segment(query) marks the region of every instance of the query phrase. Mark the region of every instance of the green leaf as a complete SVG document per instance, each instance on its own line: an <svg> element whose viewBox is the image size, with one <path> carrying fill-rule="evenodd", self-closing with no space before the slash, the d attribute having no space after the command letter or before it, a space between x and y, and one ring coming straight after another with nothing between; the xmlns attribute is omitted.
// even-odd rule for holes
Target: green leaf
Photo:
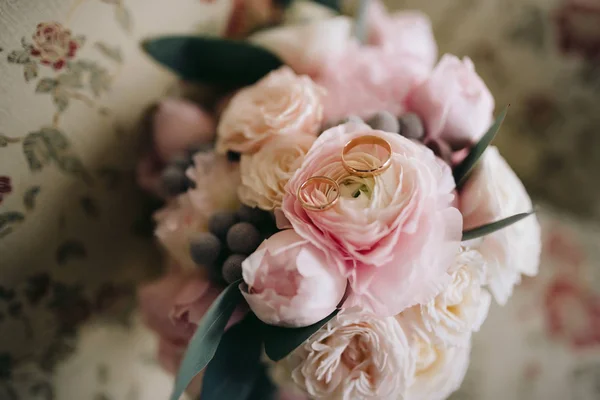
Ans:
<svg viewBox="0 0 600 400"><path fill-rule="evenodd" d="M54 103L56 107L59 112L62 112L66 110L69 104L69 97L65 92L61 91L56 91L52 97Z"/></svg>
<svg viewBox="0 0 600 400"><path fill-rule="evenodd" d="M115 17L118 23L123 30L127 33L131 33L132 29L132 20L131 15L127 8L123 6L122 2L119 2L115 8Z"/></svg>
<svg viewBox="0 0 600 400"><path fill-rule="evenodd" d="M18 138L12 138L7 136L3 134L0 134L0 147L5 147L12 143L17 143L22 139Z"/></svg>
<svg viewBox="0 0 600 400"><path fill-rule="evenodd" d="M94 45L96 49L97 49L105 56L116 62L121 63L123 61L121 52L119 47L114 47L107 44L103 42L96 42Z"/></svg>
<svg viewBox="0 0 600 400"><path fill-rule="evenodd" d="M29 211L33 210L35 207L35 200L41 189L40 186L35 185L27 189L23 197L23 202L25 206L25 208Z"/></svg>
<svg viewBox="0 0 600 400"><path fill-rule="evenodd" d="M58 76L57 79L60 86L72 88L83 88L82 75L83 70L79 69L73 69L69 71Z"/></svg>
<svg viewBox="0 0 600 400"><path fill-rule="evenodd" d="M35 172L40 170L50 161L50 154L44 140L44 136L39 132L34 132L28 134L23 141L23 151L27 160L30 170Z"/></svg>
<svg viewBox="0 0 600 400"><path fill-rule="evenodd" d="M339 311L338 309L325 318L312 325L301 328L288 328L273 326L265 324L263 328L265 333L265 350L268 357L274 361L278 361L284 358L290 353L306 341L310 337L334 317L336 316Z"/></svg>
<svg viewBox="0 0 600 400"><path fill-rule="evenodd" d="M19 212L6 212L4 213L0 213L0 238L4 237L13 231L13 227L15 224L22 223L25 219L24 214Z"/></svg>
<svg viewBox="0 0 600 400"><path fill-rule="evenodd" d="M92 91L96 97L100 96L103 92L108 91L110 88L111 81L109 73L103 68L99 67L96 67L92 69L91 68L90 73L89 83Z"/></svg>
<svg viewBox="0 0 600 400"><path fill-rule="evenodd" d="M47 93L51 91L58 85L58 81L52 78L42 78L38 83L35 89L36 93Z"/></svg>
<svg viewBox="0 0 600 400"><path fill-rule="evenodd" d="M460 187L466 180L471 170L477 163L498 132L502 123L506 116L509 106L508 104L496 119L493 124L479 141L470 151L466 158L456 167L454 169L453 174L457 187Z"/></svg>
<svg viewBox="0 0 600 400"><path fill-rule="evenodd" d="M312 0L316 3L329 8L335 11L340 12L341 10L341 5L342 1L340 0Z"/></svg>
<svg viewBox="0 0 600 400"><path fill-rule="evenodd" d="M170 398L172 400L179 400L179 399L193 378L210 362L214 355L220 342L227 324L236 307L242 299L242 295L239 286L241 279L229 285L217 298L208 310L190 341L177 375L173 392Z"/></svg>
<svg viewBox="0 0 600 400"><path fill-rule="evenodd" d="M267 50L244 41L238 41L209 37L198 37L174 36L147 40L142 43L144 50L160 63L171 69L184 80L201 82L227 86L244 86L252 84L259 80L267 74L283 65L282 61L272 53Z"/></svg>
<svg viewBox="0 0 600 400"><path fill-rule="evenodd" d="M83 210L86 215L95 218L99 216L100 214L98 206L93 198L88 196L84 196L80 199L80 203Z"/></svg>
<svg viewBox="0 0 600 400"><path fill-rule="evenodd" d="M56 251L56 260L59 265L63 265L71 260L76 259L83 259L87 257L87 252L83 243L77 240L68 240L59 245Z"/></svg>
<svg viewBox="0 0 600 400"><path fill-rule="evenodd" d="M529 211L531 212L522 213L511 216L494 222L477 227L473 228L463 232L462 241L466 241L478 238L495 232L499 230L507 227L525 218L530 215L534 214L534 211Z"/></svg>
<svg viewBox="0 0 600 400"><path fill-rule="evenodd" d="M246 400L252 391L261 371L260 358L262 350L262 338L261 329L262 325L256 316L251 312L238 324L230 328L224 335L218 347L214 357L208 365L205 371L200 399L205 400Z"/></svg>
<svg viewBox="0 0 600 400"><path fill-rule="evenodd" d="M271 381L268 376L265 366L261 364L260 367L261 370L253 388L251 392L246 400L276 400L277 389L275 385Z"/></svg>
<svg viewBox="0 0 600 400"><path fill-rule="evenodd" d="M23 70L25 81L28 82L38 77L38 66L36 62L31 61L24 64L24 72Z"/></svg>
<svg viewBox="0 0 600 400"><path fill-rule="evenodd" d="M58 166L62 171L66 173L74 176L83 180L85 183L90 184L92 183L93 179L86 169L81 160L77 156L69 154L56 154L55 160Z"/></svg>
<svg viewBox="0 0 600 400"><path fill-rule="evenodd" d="M25 64L29 62L30 62L30 52L26 50L21 50L23 51L13 51L7 55L7 61L10 63L21 64Z"/></svg>

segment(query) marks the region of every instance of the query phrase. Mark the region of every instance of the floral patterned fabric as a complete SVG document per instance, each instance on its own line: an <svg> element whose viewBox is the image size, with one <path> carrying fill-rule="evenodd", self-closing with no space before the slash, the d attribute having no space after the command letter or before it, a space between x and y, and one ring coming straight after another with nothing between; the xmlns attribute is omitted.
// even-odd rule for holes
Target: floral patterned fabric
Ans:
<svg viewBox="0 0 600 400"><path fill-rule="evenodd" d="M0 250L0 399L165 399L172 381L153 361L155 340L133 314L135 284L155 274L157 254L150 238L147 214L154 207L133 188L133 170L141 137L136 124L144 107L159 97L180 91L171 76L140 53L138 42L145 37L167 33L235 31L243 19L224 21L231 3L224 1L179 0L176 4L162 0L9 0L0 2ZM497 145L539 201L565 209L558 214L543 206L540 212L544 230L544 254L539 277L523 282L507 306L494 308L474 343L471 369L462 388L452 399L568 399L583 400L600 398L600 233L593 222L581 223L580 216L600 219L600 190L596 174L600 167L599 104L600 96L600 0L393 0L393 8L420 8L431 16L441 50L472 57L481 75L489 84L499 105L511 103L511 110ZM254 18L267 18L260 6Z"/></svg>

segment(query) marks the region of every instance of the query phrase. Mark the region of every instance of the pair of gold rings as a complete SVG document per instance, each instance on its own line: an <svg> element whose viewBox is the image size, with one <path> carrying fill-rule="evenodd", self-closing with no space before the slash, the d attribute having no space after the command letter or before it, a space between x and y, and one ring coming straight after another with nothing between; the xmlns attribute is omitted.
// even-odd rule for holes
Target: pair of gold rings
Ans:
<svg viewBox="0 0 600 400"><path fill-rule="evenodd" d="M341 160L343 167L352 175L363 177L380 175L391 166L392 150L390 143L384 139L377 136L366 135L355 138L347 142L342 149ZM340 197L340 189L339 185L334 179L324 176L313 176L304 181L297 191L297 197L304 209L312 211L324 211L334 206L338 201ZM361 145L374 145L379 147L387 152L381 164L371 168L357 168L349 164L347 157L352 149ZM313 194L310 189L319 187L324 185L328 188L323 191L315 191Z"/></svg>

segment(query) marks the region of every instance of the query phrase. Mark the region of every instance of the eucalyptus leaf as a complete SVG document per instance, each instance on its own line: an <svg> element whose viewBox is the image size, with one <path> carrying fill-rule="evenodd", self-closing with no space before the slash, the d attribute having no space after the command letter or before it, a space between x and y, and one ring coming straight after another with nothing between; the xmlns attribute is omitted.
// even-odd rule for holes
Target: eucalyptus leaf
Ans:
<svg viewBox="0 0 600 400"><path fill-rule="evenodd" d="M211 37L172 36L146 40L142 44L145 51L157 61L177 73L183 80L238 87L252 84L259 80L267 74L283 65L282 61L270 51L247 42Z"/></svg>
<svg viewBox="0 0 600 400"><path fill-rule="evenodd" d="M239 280L229 285L217 298L208 310L190 341L181 364L176 378L173 392L170 398L172 400L179 400L181 396L191 381L201 370L205 368L212 359L216 352L227 324L236 307L242 299L242 294L238 287L242 280Z"/></svg>
<svg viewBox="0 0 600 400"><path fill-rule="evenodd" d="M256 316L251 312L238 324L229 329L224 335L218 347L214 357L208 365L205 371L200 400L247 400L253 390L261 372L260 356L262 351L262 325Z"/></svg>
<svg viewBox="0 0 600 400"><path fill-rule="evenodd" d="M330 315L314 324L303 328L288 328L273 326L265 324L263 328L265 345L265 351L268 357L274 361L278 361L284 358L303 343L329 321L336 316L339 310L334 310Z"/></svg>
<svg viewBox="0 0 600 400"><path fill-rule="evenodd" d="M531 212L522 213L511 216L494 222L477 227L464 231L462 237L462 241L466 241L478 238L490 234L507 227L511 225L520 221L530 215L534 214L534 211L529 211Z"/></svg>
<svg viewBox="0 0 600 400"><path fill-rule="evenodd" d="M341 12L342 4L342 0L312 0L316 3L329 8L335 11L340 12Z"/></svg>
<svg viewBox="0 0 600 400"><path fill-rule="evenodd" d="M475 146L470 151L466 158L456 167L454 169L453 174L457 187L460 187L465 181L473 167L475 166L487 148L495 137L500 128L500 127L506 116L509 106L508 104L497 118L493 124Z"/></svg>

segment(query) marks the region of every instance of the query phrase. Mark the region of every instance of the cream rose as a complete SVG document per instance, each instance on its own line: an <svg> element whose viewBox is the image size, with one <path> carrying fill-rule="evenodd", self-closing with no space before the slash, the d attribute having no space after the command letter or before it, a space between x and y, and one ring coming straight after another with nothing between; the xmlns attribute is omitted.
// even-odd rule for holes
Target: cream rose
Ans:
<svg viewBox="0 0 600 400"><path fill-rule="evenodd" d="M346 400L369 399L402 399L410 377L414 376L415 359L406 336L400 325L393 317L381 318L364 312L357 308L343 310L334 318L300 347L287 357L271 368L271 375L276 383L289 388L289 375L295 384L312 398L319 399L342 399Z"/></svg>
<svg viewBox="0 0 600 400"><path fill-rule="evenodd" d="M404 399L409 400L445 400L455 391L459 388L463 381L470 362L470 341L467 342L467 346L447 346L439 344L434 344L426 339L417 335L412 338L411 346L416 353L416 366L412 380Z"/></svg>
<svg viewBox="0 0 600 400"><path fill-rule="evenodd" d="M412 307L401 314L407 323L426 332L432 337L433 342L448 345L464 346L469 344L471 333L478 330L487 316L492 297L482 286L485 282L485 263L482 256L475 250L463 249L457 258L450 272L451 276L451 284L434 299L425 304Z"/></svg>
<svg viewBox="0 0 600 400"><path fill-rule="evenodd" d="M255 84L240 91L234 96L224 111L217 129L217 151L221 152L232 151L242 153L252 153L258 151L260 147L276 135L317 135L323 119L322 98L325 92L307 76L298 76L287 66L272 72Z"/></svg>
<svg viewBox="0 0 600 400"><path fill-rule="evenodd" d="M504 218L518 213L527 212L532 209L532 202L522 183L494 146L487 149L480 163L460 192L459 197L460 208L464 218L464 228L468 229ZM540 227L536 216L530 216L517 223L474 242L473 246L481 253L487 264L487 277L486 282L498 303L505 304L512 293L513 286L521 281L521 274L534 277L538 271L541 249Z"/></svg>
<svg viewBox="0 0 600 400"><path fill-rule="evenodd" d="M252 207L258 207L264 210L271 210L281 206L286 184L300 165L315 140L314 136L304 135L296 135L292 136L278 136L265 145L256 153L243 155L240 163L241 185L237 191L241 202Z"/></svg>

